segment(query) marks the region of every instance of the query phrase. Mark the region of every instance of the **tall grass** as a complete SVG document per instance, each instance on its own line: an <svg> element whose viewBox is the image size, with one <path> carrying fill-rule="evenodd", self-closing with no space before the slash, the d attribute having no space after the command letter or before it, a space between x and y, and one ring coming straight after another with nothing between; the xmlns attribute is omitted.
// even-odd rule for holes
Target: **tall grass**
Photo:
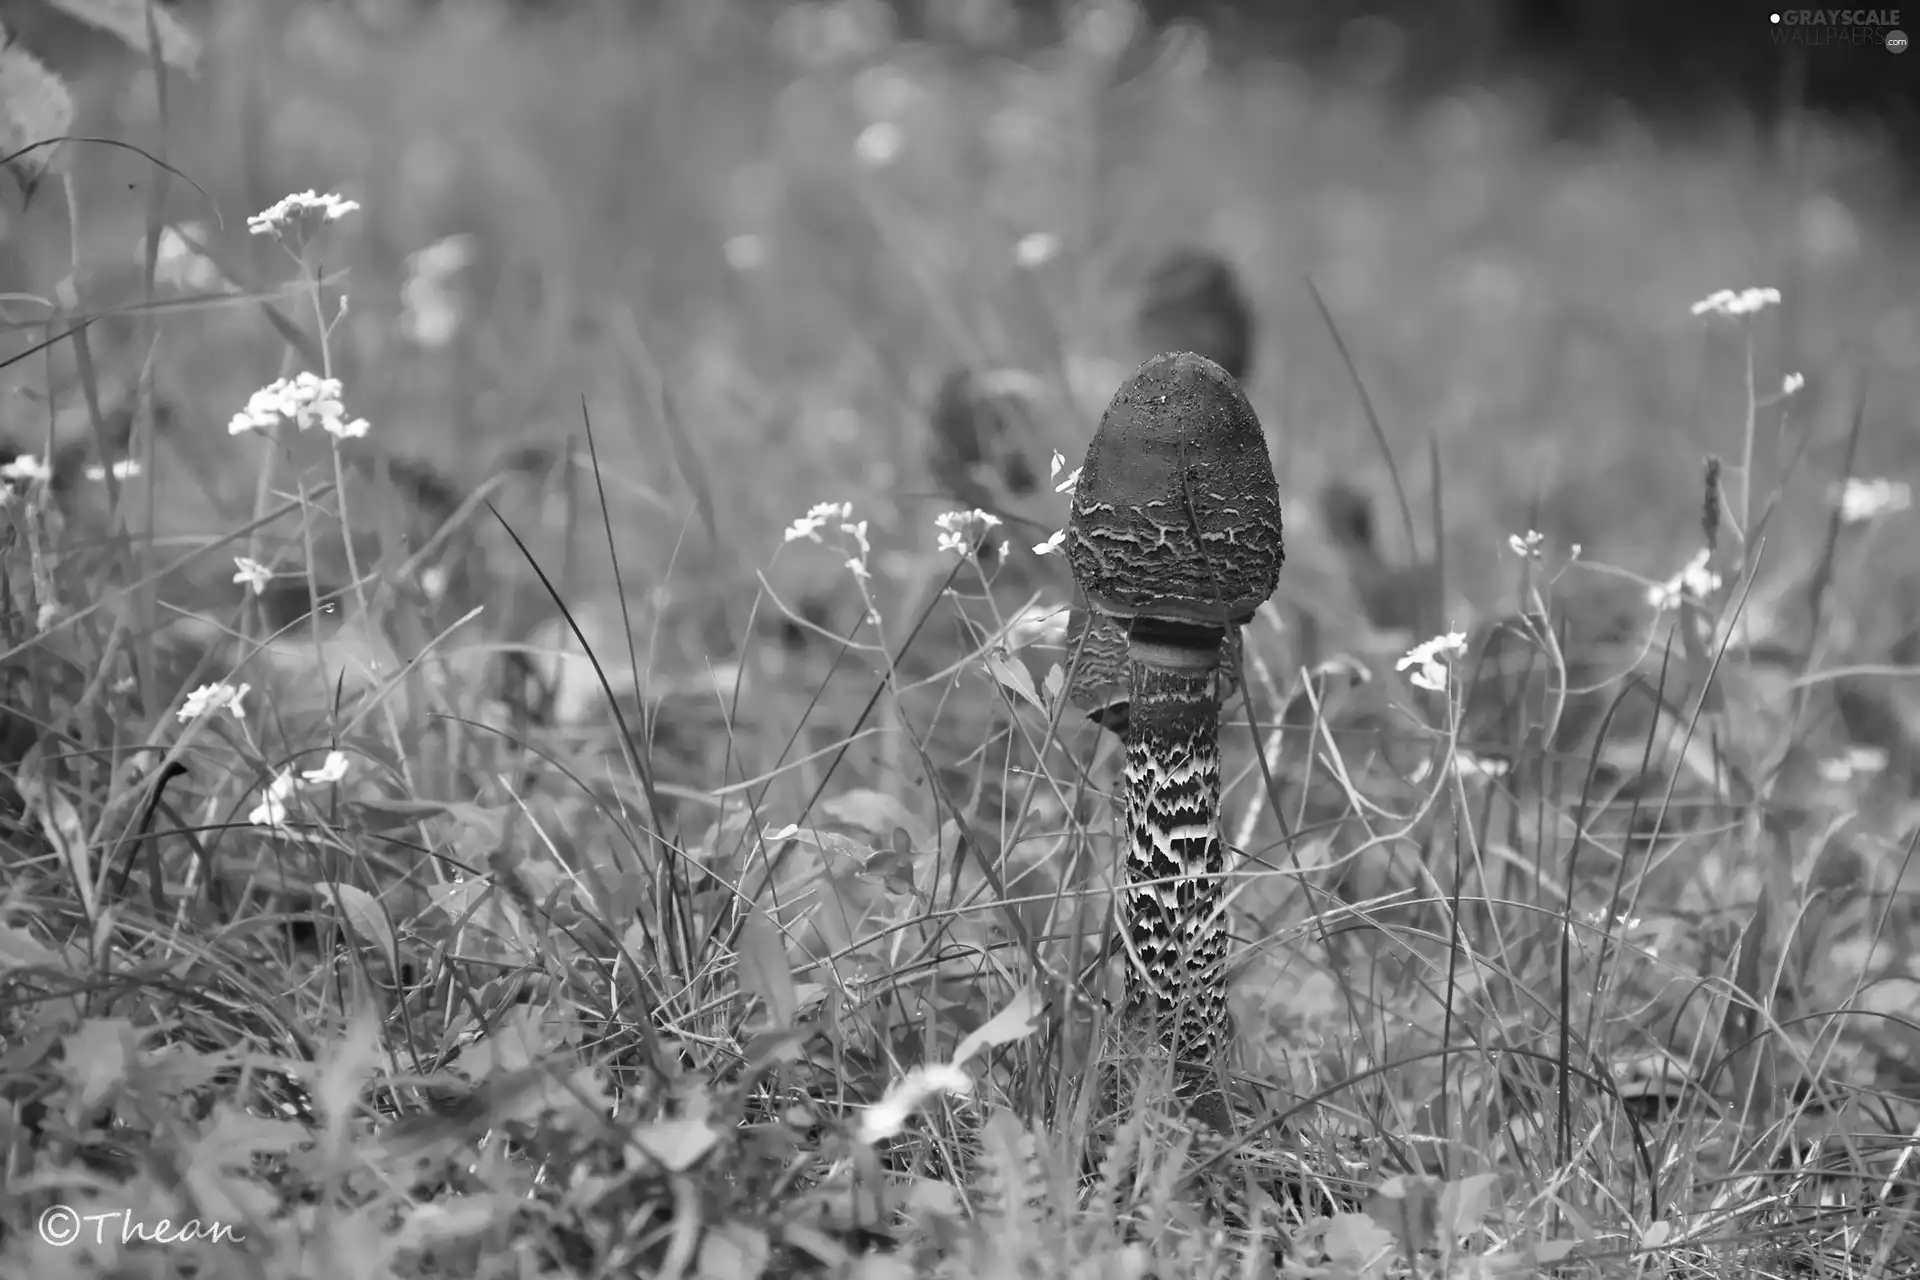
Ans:
<svg viewBox="0 0 1920 1280"><path fill-rule="evenodd" d="M1019 59L895 42L868 5L796 6L767 35L749 6L685 6L644 23L589 5L583 13L516 23L489 5L444 6L426 17L298 3L213 6L191 66L170 26L15 54L50 114L6 147L63 140L14 158L1 435L32 462L9 465L1 535L0 1265L9 1275L1271 1275L1911 1274L1919 970L1910 939L1919 706L1911 514L1862 478L1905 473L1920 325L1873 141L1802 121L1796 169L1776 163L1776 140L1715 121L1694 141L1658 142L1625 117L1600 143L1556 144L1533 124L1525 85L1473 88L1417 107L1267 64L1215 65L1202 35L1138 27L1117 4L1091 6L1059 45ZM1259 619L1223 741L1233 873L1239 1139L1221 1142L1183 1126L1163 1080L1110 1086L1126 1038L1108 1024L1114 744L1064 703L1066 655L1036 617L1065 600L1059 558L1028 554L1065 515L1048 489L994 576L938 543L925 407L953 362L1020 366L1044 384L1048 440L1074 466L1110 385L1118 300L1140 262L1185 239L1223 246L1243 267L1263 320L1252 399L1268 423L1290 519L1289 564ZM1399 667L1417 636L1383 637L1309 500L1335 476L1418 510L1445 536L1446 616L1476 638L1464 653ZM1464 624L1518 606L1532 631L1528 699L1583 699L1610 728L1592 755L1567 759L1537 740L1489 770L1474 734L1480 633ZM1581 643L1578 605L1618 587L1631 604L1616 662L1582 688L1566 655ZM359 204L298 233L248 234L288 190L336 191ZM1736 316L1688 313L1726 285L1780 283L1784 304ZM246 430L221 429L276 379L324 378L255 404ZM1701 458L1720 459L1703 520Z"/></svg>

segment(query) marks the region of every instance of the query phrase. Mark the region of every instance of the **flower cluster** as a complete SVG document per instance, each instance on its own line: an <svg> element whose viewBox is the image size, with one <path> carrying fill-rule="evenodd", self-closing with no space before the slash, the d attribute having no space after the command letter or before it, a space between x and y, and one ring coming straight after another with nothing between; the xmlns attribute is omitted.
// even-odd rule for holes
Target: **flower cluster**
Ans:
<svg viewBox="0 0 1920 1280"><path fill-rule="evenodd" d="M1837 785L1846 784L1858 779L1869 779L1885 772L1889 761L1888 753L1880 748L1869 746L1853 746L1837 757L1820 761L1819 770L1824 780Z"/></svg>
<svg viewBox="0 0 1920 1280"><path fill-rule="evenodd" d="M853 508L850 502L814 504L805 515L786 528L783 541L790 542L803 538L825 545L819 531L837 522L839 532L857 544L857 553L846 561L846 567L856 578L865 579L871 575L866 561L872 549L868 537L868 522L852 520Z"/></svg>
<svg viewBox="0 0 1920 1280"><path fill-rule="evenodd" d="M1849 477L1839 488L1837 499L1843 524L1853 524L1909 509L1912 502L1911 488L1906 482L1890 480L1883 477L1865 478Z"/></svg>
<svg viewBox="0 0 1920 1280"><path fill-rule="evenodd" d="M1058 481L1054 486L1055 492L1070 495L1074 492L1082 472L1082 468L1077 467L1067 474L1064 480L1059 479L1061 471L1065 468L1065 458L1057 450L1053 452L1050 464L1050 480Z"/></svg>
<svg viewBox="0 0 1920 1280"><path fill-rule="evenodd" d="M171 225L161 228L155 243L155 281L160 284L185 290L212 292L224 288L227 282L219 267L199 251L183 232L190 234L201 244L211 239L204 224L189 221L178 228ZM144 258L145 242L143 237L138 247Z"/></svg>
<svg viewBox="0 0 1920 1280"><path fill-rule="evenodd" d="M1049 479L1054 482L1055 492L1071 496L1075 489L1082 473L1082 468L1075 468L1061 480L1061 473L1065 468L1065 458L1056 449L1051 456ZM1034 554L1043 556L1057 553L1064 545L1067 531L1063 528L1054 532L1046 541L1033 545Z"/></svg>
<svg viewBox="0 0 1920 1280"><path fill-rule="evenodd" d="M935 525L940 531L937 541L938 550L953 553L963 558L971 557L981 545L988 531L1002 523L999 517L980 509L944 512L935 518Z"/></svg>
<svg viewBox="0 0 1920 1280"><path fill-rule="evenodd" d="M1039 268L1057 257L1061 248L1059 238L1050 232L1041 231L1030 233L1020 238L1015 247L1015 261L1021 268L1031 270Z"/></svg>
<svg viewBox="0 0 1920 1280"><path fill-rule="evenodd" d="M855 143L856 156L862 166L869 169L877 170L892 164L904 147L906 140L904 131L892 121L878 121L866 126L857 137Z"/></svg>
<svg viewBox="0 0 1920 1280"><path fill-rule="evenodd" d="M1433 638L1413 648L1396 663L1396 671L1414 670L1408 681L1416 687L1433 692L1444 692L1448 685L1448 661L1464 654L1466 649L1466 635L1461 632L1452 632Z"/></svg>
<svg viewBox="0 0 1920 1280"><path fill-rule="evenodd" d="M348 756L337 750L329 750L320 768L301 772L297 776L291 765L278 772L268 786L259 805L250 812L248 820L251 825L267 827L285 832L288 824L288 802L299 789L306 786L322 786L335 784L345 779L349 766Z"/></svg>
<svg viewBox="0 0 1920 1280"><path fill-rule="evenodd" d="M359 204L333 193L321 194L310 190L289 195L267 209L248 218L249 232L254 235L270 235L296 255L300 254L311 239L323 226L360 209Z"/></svg>
<svg viewBox="0 0 1920 1280"><path fill-rule="evenodd" d="M39 459L33 454L19 454L10 462L0 466L0 479L26 484L51 482L53 473L51 463Z"/></svg>
<svg viewBox="0 0 1920 1280"><path fill-rule="evenodd" d="M416 344L429 349L444 349L453 341L465 323L465 313L454 280L477 259L477 242L472 235L456 234L444 238L408 256L404 264L407 272L402 288L402 311L398 325L403 335Z"/></svg>
<svg viewBox="0 0 1920 1280"><path fill-rule="evenodd" d="M264 594L274 575L273 571L265 565L248 557L235 557L236 572L232 580L235 584L244 584L255 595Z"/></svg>
<svg viewBox="0 0 1920 1280"><path fill-rule="evenodd" d="M180 722L191 722L218 710L228 710L236 720L244 721L245 715L242 701L251 688L249 684L234 685L223 682L199 687L189 693L177 715Z"/></svg>
<svg viewBox="0 0 1920 1280"><path fill-rule="evenodd" d="M321 377L310 372L303 372L291 379L281 379L253 393L245 407L229 421L229 434L237 435L256 430L268 430L290 419L303 432L316 424L339 439L365 437L370 427L365 419L347 420L341 399L342 387L338 379Z"/></svg>
<svg viewBox="0 0 1920 1280"><path fill-rule="evenodd" d="M1537 561L1541 559L1544 550L1545 536L1537 530L1529 530L1524 535L1518 534L1510 535L1508 540L1511 550L1522 559L1530 561Z"/></svg>
<svg viewBox="0 0 1920 1280"><path fill-rule="evenodd" d="M851 520L852 504L827 502L814 505L805 515L791 524L785 531L784 541L791 542L805 537L816 543L823 543L818 533L831 522Z"/></svg>
<svg viewBox="0 0 1920 1280"><path fill-rule="evenodd" d="M143 469L140 460L129 458L115 461L111 466L110 470L114 480L123 481L133 479L141 475ZM110 469L100 464L91 464L86 468L85 475L89 481L104 482Z"/></svg>
<svg viewBox="0 0 1920 1280"><path fill-rule="evenodd" d="M1732 319L1744 318L1757 313L1769 306L1779 305L1782 300L1779 289L1768 287L1752 287L1741 290L1722 289L1692 304L1692 315L1699 316L1710 314Z"/></svg>
<svg viewBox="0 0 1920 1280"><path fill-rule="evenodd" d="M1648 603L1659 612L1678 606L1684 598L1700 604L1721 588L1722 578L1709 568L1712 552L1707 548L1702 548L1679 572L1665 582L1654 584L1648 588L1646 595Z"/></svg>

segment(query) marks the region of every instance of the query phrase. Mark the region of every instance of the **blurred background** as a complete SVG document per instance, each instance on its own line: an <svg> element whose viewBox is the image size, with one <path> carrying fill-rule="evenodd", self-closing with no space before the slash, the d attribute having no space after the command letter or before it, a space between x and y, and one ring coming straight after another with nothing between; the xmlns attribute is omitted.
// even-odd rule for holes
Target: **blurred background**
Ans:
<svg viewBox="0 0 1920 1280"><path fill-rule="evenodd" d="M1290 497L1340 475L1389 503L1386 470L1308 279L1324 297L1376 406L1423 530L1435 495L1426 457L1438 443L1448 559L1467 598L1488 596L1507 535L1530 524L1633 571L1664 579L1696 545L1703 456L1734 455L1757 387L1758 489L1806 442L1780 528L1821 518L1857 396L1866 397L1859 473L1903 472L1920 452L1920 272L1910 251L1916 58L1887 48L1891 10L1843 29L1751 4L1492 0L1266 3L1111 0L548 0L242 0L160 6L166 98L114 22L145 44L143 5L5 0L0 23L72 92L75 134L136 143L192 181L171 178L132 150L70 144L61 160L72 179L7 191L0 219L0 291L53 297L63 282L96 309L138 300L141 235L156 208L247 290L284 285L293 265L244 221L291 190L336 191L362 205L326 242L350 305L331 342L351 414L370 419L376 446L468 489L526 448L583 447L590 419L628 579L662 664L687 668L737 649L758 573L802 592L845 575L835 558L777 552L782 529L815 502L844 499L873 520L877 554L930 541L931 515L951 505L926 475L926 407L954 364L1027 368L1070 393L1044 431L1075 464L1125 350L1125 300L1156 255L1183 243L1215 248L1239 268L1260 320L1250 386ZM227 306L96 326L95 359L110 390L150 377L158 404L153 522L162 537L189 541L245 523L262 443L223 430L250 391L285 373L283 345L254 308ZM543 496L499 499L544 564L568 559L572 589L591 599L612 581L603 540ZM8 433L35 437L74 384L59 352L0 370ZM1752 285L1785 293L1752 329L1703 322L1689 308L1714 290ZM1300 502L1288 511L1295 560L1313 560L1311 517ZM1410 555L1397 520L1381 521L1394 555ZM195 254L172 259L188 291Z"/></svg>

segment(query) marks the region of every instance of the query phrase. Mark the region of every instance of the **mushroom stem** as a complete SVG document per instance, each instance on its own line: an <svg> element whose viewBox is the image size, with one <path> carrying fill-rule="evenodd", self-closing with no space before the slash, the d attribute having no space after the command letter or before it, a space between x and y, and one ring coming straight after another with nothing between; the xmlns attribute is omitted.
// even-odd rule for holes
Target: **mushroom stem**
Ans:
<svg viewBox="0 0 1920 1280"><path fill-rule="evenodd" d="M1261 423L1228 371L1205 357L1178 351L1149 359L1117 392L1093 438L1075 490L1065 545L1077 587L1087 600L1088 626L1126 637L1125 680L1116 691L1128 699L1125 730L1127 855L1123 904L1128 952L1127 1009L1175 1059L1206 1069L1231 1043L1226 994L1223 848L1218 827L1220 782L1218 739L1223 646L1276 589L1284 555L1278 486ZM1195 1070L1176 1069L1198 1119L1228 1129L1227 1105L1219 1088L1192 1090Z"/></svg>
<svg viewBox="0 0 1920 1280"><path fill-rule="evenodd" d="M1129 651L1130 710L1125 735L1125 774L1127 827L1125 921L1127 951L1126 1006L1129 1018L1155 1030L1176 1061L1199 1064L1214 1062L1227 1037L1224 854L1218 822L1221 784L1218 744L1219 681L1226 630L1139 618L1131 629Z"/></svg>

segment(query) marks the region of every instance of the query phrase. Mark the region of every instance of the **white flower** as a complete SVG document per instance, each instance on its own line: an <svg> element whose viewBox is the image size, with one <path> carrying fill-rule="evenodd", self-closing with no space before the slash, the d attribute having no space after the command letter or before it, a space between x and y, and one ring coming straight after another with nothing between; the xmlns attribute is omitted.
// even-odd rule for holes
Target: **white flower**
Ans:
<svg viewBox="0 0 1920 1280"><path fill-rule="evenodd" d="M1751 287L1738 291L1722 289L1693 304L1692 315L1699 316L1714 314L1728 318L1742 318L1759 312L1768 306L1779 305L1782 299L1778 289L1769 287Z"/></svg>
<svg viewBox="0 0 1920 1280"><path fill-rule="evenodd" d="M1065 457L1056 449L1051 452L1049 468L1049 482L1057 480L1066 463Z"/></svg>
<svg viewBox="0 0 1920 1280"><path fill-rule="evenodd" d="M111 472L116 480L126 480L138 477L142 472L142 466L138 459L126 458L112 463ZM85 475L90 481L105 482L109 469L98 464L91 464L86 468Z"/></svg>
<svg viewBox="0 0 1920 1280"><path fill-rule="evenodd" d="M324 785L337 783L346 777L349 767L349 759L344 753L337 750L331 750L326 753L322 766L317 769L304 771L301 775L303 782L309 785Z"/></svg>
<svg viewBox="0 0 1920 1280"><path fill-rule="evenodd" d="M737 272L746 272L759 269L767 263L769 256L765 238L754 234L741 234L729 238L722 244L722 252L729 268Z"/></svg>
<svg viewBox="0 0 1920 1280"><path fill-rule="evenodd" d="M1493 757L1480 757L1462 748L1454 752L1453 763L1456 773L1466 780L1494 781L1506 777L1511 771L1510 761Z"/></svg>
<svg viewBox="0 0 1920 1280"><path fill-rule="evenodd" d="M267 788L260 804L249 813L248 822L253 825L274 828L285 828L287 821L287 801L292 795L298 785L292 768L288 767L277 774Z"/></svg>
<svg viewBox="0 0 1920 1280"><path fill-rule="evenodd" d="M830 520L851 518L853 504L828 502L814 505L806 515L797 520L785 530L784 541L791 542L803 537L820 544L819 532Z"/></svg>
<svg viewBox="0 0 1920 1280"><path fill-rule="evenodd" d="M1523 535L1515 534L1508 537L1509 546L1515 554L1523 559L1536 561L1540 559L1545 541L1543 533L1530 529Z"/></svg>
<svg viewBox="0 0 1920 1280"><path fill-rule="evenodd" d="M1803 388L1806 380L1803 374L1796 372L1786 374L1782 381L1781 396L1789 396L1793 395Z"/></svg>
<svg viewBox="0 0 1920 1280"><path fill-rule="evenodd" d="M930 1099L941 1094L964 1096L972 1090L972 1080L963 1070L950 1064L942 1064L913 1068L884 1095L881 1101L867 1108L856 1125L856 1136L864 1143L873 1143L893 1137L902 1131L910 1117Z"/></svg>
<svg viewBox="0 0 1920 1280"><path fill-rule="evenodd" d="M22 453L16 456L12 462L0 466L0 478L30 483L35 482L48 482L52 479L53 471L50 462L43 462L34 455Z"/></svg>
<svg viewBox="0 0 1920 1280"><path fill-rule="evenodd" d="M56 601L49 600L41 604L36 613L36 630L43 633L49 630L65 613L64 608Z"/></svg>
<svg viewBox="0 0 1920 1280"><path fill-rule="evenodd" d="M1017 242L1015 250L1015 262L1022 268L1031 270L1040 267L1058 256L1061 246L1058 237L1048 232L1035 232L1024 236Z"/></svg>
<svg viewBox="0 0 1920 1280"><path fill-rule="evenodd" d="M474 264L478 258L478 239L470 234L456 233L447 236L409 255L405 261L406 269L412 278L444 283L466 268Z"/></svg>
<svg viewBox="0 0 1920 1280"><path fill-rule="evenodd" d="M937 540L937 549L943 552L951 552L964 558L972 556L984 532L1002 523L999 518L984 510L973 509L961 511L949 511L936 516L935 525L941 531Z"/></svg>
<svg viewBox="0 0 1920 1280"><path fill-rule="evenodd" d="M1866 478L1848 477L1840 488L1838 498L1843 523L1859 523L1882 515L1906 510L1911 506L1912 498L1911 488L1906 482L1889 480L1883 477Z"/></svg>
<svg viewBox="0 0 1920 1280"><path fill-rule="evenodd" d="M241 702L250 690L250 684L233 685L223 682L201 686L189 693L176 717L182 722L189 722L220 709L227 709L236 720L244 721L245 713Z"/></svg>
<svg viewBox="0 0 1920 1280"><path fill-rule="evenodd" d="M1719 590L1722 584L1721 576L1710 570L1711 550L1703 547L1676 575L1664 582L1649 587L1646 594L1647 602L1657 610L1664 610L1678 605L1684 597L1700 603Z"/></svg>
<svg viewBox="0 0 1920 1280"><path fill-rule="evenodd" d="M1417 668L1408 680L1416 687L1434 692L1444 692L1447 686L1448 673L1447 660L1464 653L1466 645L1465 633L1451 632L1434 638L1412 648L1396 665L1396 670L1404 671L1410 668Z"/></svg>
<svg viewBox="0 0 1920 1280"><path fill-rule="evenodd" d="M235 557L236 572L232 579L235 584L244 584L256 595L263 594L273 577L273 571L263 564L248 557Z"/></svg>
<svg viewBox="0 0 1920 1280"><path fill-rule="evenodd" d="M211 291L221 288L226 282L218 266L194 248L181 232L190 232L197 241L204 243L210 239L206 226L196 222L189 222L176 229L172 224L162 228L156 241L155 278L157 283L188 290ZM145 241L143 236L137 248L143 259L145 251Z"/></svg>
<svg viewBox="0 0 1920 1280"><path fill-rule="evenodd" d="M1036 555L1044 556L1056 553L1063 547L1067 531L1063 528L1056 531L1046 540L1033 546L1032 550Z"/></svg>
<svg viewBox="0 0 1920 1280"><path fill-rule="evenodd" d="M863 556L871 551L871 547L867 537L868 521L863 520L856 522L843 522L840 526L840 531L844 534L852 537L858 544Z"/></svg>
<svg viewBox="0 0 1920 1280"><path fill-rule="evenodd" d="M1075 490L1079 481L1083 468L1075 467L1064 479L1055 485L1055 492L1065 494L1072 494Z"/></svg>
<svg viewBox="0 0 1920 1280"><path fill-rule="evenodd" d="M291 379L281 379L253 393L244 408L229 421L229 433L235 435L254 430L267 430L290 418L303 431L317 424L340 439L364 437L370 427L365 419L346 421L341 400L342 386L338 379L320 377L310 372L303 372Z"/></svg>
<svg viewBox="0 0 1920 1280"><path fill-rule="evenodd" d="M248 218L249 232L255 235L270 235L297 254L321 227L359 209L359 204L333 193L321 194L309 190L289 195L264 211Z"/></svg>
<svg viewBox="0 0 1920 1280"><path fill-rule="evenodd" d="M864 560L859 557L851 557L845 562L845 566L854 577L864 580L870 577L870 571Z"/></svg>
<svg viewBox="0 0 1920 1280"><path fill-rule="evenodd" d="M402 335L414 344L429 350L443 350L457 337L464 321L464 315L457 296L443 285L423 278L409 279L402 285L402 309L398 323Z"/></svg>
<svg viewBox="0 0 1920 1280"><path fill-rule="evenodd" d="M890 164L897 158L905 143L905 134L899 126L890 121L878 121L867 126L860 132L855 143L856 156L862 165L871 169L880 169Z"/></svg>

